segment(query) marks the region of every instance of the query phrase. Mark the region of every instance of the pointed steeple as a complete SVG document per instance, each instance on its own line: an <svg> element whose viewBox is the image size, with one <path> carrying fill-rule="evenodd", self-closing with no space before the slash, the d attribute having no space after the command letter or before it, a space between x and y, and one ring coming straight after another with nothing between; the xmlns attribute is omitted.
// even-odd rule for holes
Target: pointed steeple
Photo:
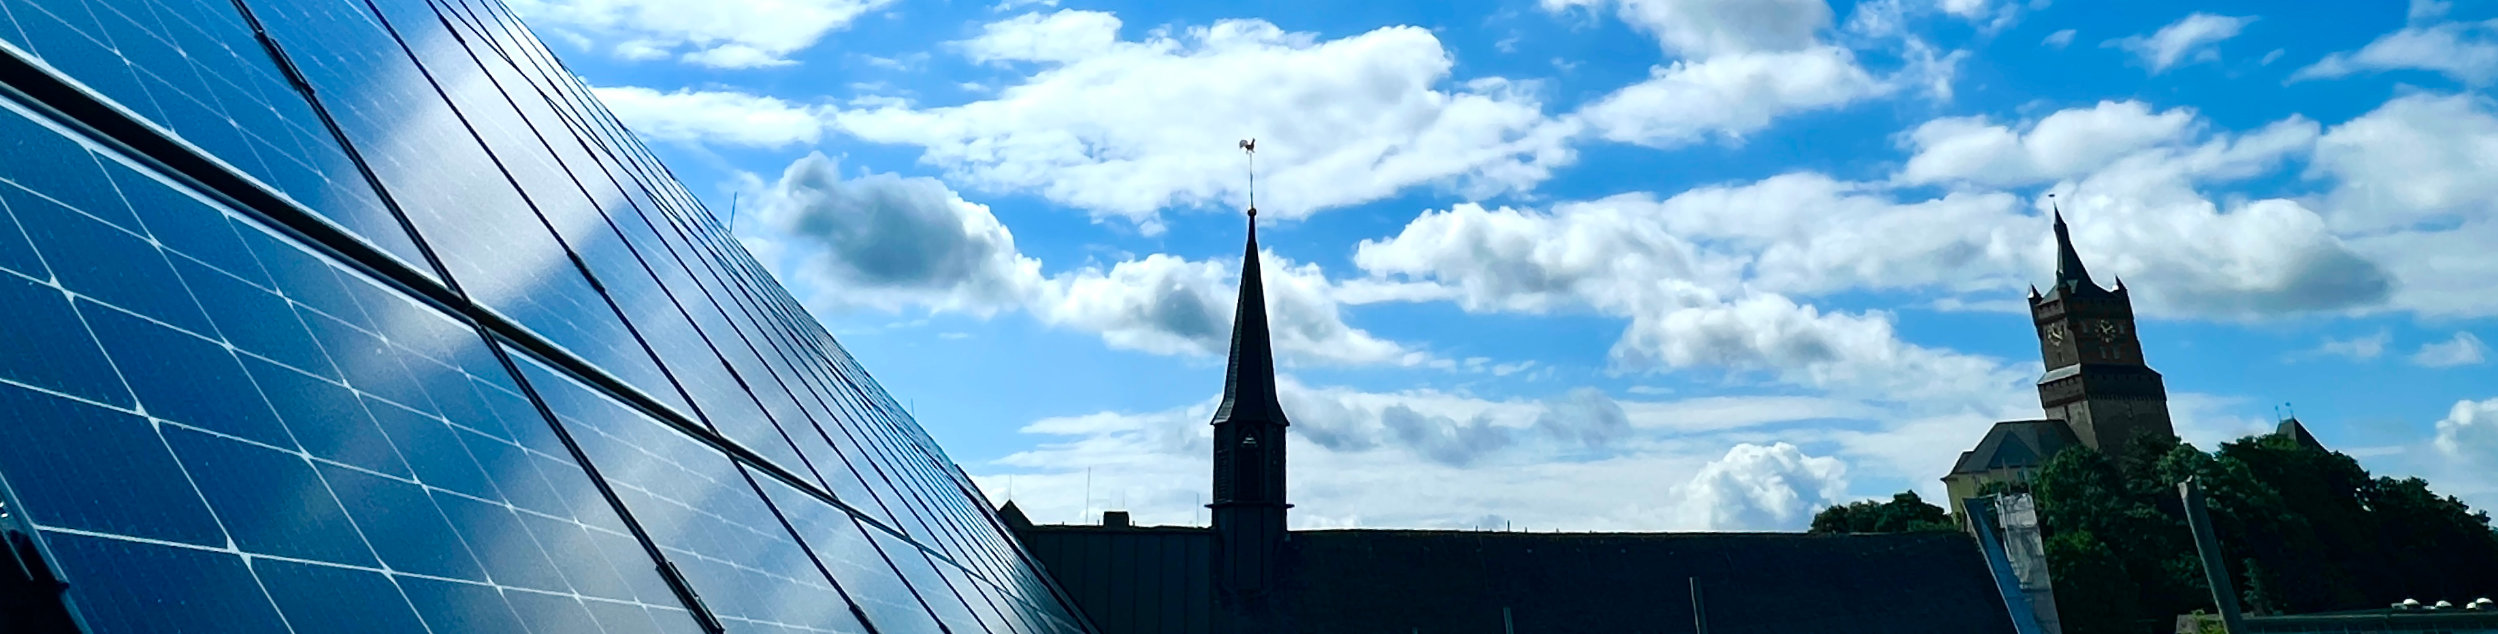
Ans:
<svg viewBox="0 0 2498 634"><path fill-rule="evenodd" d="M1231 421L1270 421L1280 425L1288 424L1280 404L1275 377L1275 368L1264 298L1258 246L1256 236L1255 211L1252 207L1243 264L1241 269L1234 327L1223 397L1211 423L1220 424Z"/></svg>
<svg viewBox="0 0 2498 634"><path fill-rule="evenodd" d="M2057 242L2057 265L2055 286L2063 289L2069 294L2086 288L2095 290L2099 289L2091 279L2071 240L2066 222L2058 209L2054 215L2054 232Z"/></svg>

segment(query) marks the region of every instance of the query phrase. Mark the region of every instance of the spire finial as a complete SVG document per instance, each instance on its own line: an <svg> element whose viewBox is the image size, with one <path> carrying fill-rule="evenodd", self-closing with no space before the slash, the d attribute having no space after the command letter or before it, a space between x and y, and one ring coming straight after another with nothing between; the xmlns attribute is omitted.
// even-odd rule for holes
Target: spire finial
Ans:
<svg viewBox="0 0 2498 634"><path fill-rule="evenodd" d="M2054 194L2050 193L2051 207L2054 211L2053 231L2057 244L2056 287L2063 289L2065 293L2079 292L2085 287L2096 288L2072 243L2068 227L2060 211L2060 206L2053 204Z"/></svg>
<svg viewBox="0 0 2498 634"><path fill-rule="evenodd" d="M1253 138L1238 141L1238 148L1243 150L1247 158L1249 189L1248 194L1249 204L1247 212L1254 227L1254 219L1257 213L1255 202L1255 168L1254 159L1257 141Z"/></svg>

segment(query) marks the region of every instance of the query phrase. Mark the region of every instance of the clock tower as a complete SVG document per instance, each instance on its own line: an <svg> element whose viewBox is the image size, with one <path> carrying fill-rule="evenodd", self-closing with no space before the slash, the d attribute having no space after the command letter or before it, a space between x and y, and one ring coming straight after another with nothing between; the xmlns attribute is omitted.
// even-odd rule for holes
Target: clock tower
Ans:
<svg viewBox="0 0 2498 634"><path fill-rule="evenodd" d="M2099 287L2088 274L2071 241L2067 226L2058 210L2054 223L2058 259L2054 283L2043 295L2033 286L2028 297L2046 371L2036 385L2047 417L2064 421L2081 443L2114 457L2124 455L2135 436L2174 436L2163 380L2145 361L2128 292L2120 278L2112 289Z"/></svg>

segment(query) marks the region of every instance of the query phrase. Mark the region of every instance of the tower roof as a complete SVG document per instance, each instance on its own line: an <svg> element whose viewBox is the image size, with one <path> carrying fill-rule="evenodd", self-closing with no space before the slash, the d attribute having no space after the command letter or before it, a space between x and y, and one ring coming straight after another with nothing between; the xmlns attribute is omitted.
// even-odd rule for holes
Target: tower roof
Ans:
<svg viewBox="0 0 2498 634"><path fill-rule="evenodd" d="M1280 405L1275 375L1275 368L1265 306L1256 235L1255 211L1252 207L1247 241L1241 273L1234 328L1223 395L1212 422L1218 424L1233 421L1265 421L1280 424L1289 424Z"/></svg>
<svg viewBox="0 0 2498 634"><path fill-rule="evenodd" d="M2056 277L2047 295L2053 297L2103 293L2108 292L2093 281L2072 242L2069 229L2059 210L2055 210L2053 229L2057 245Z"/></svg>

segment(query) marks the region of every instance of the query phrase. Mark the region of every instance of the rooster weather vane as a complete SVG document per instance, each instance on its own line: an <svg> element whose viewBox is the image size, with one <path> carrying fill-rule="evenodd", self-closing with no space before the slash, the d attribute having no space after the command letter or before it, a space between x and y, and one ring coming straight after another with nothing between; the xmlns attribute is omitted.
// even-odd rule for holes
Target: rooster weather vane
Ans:
<svg viewBox="0 0 2498 634"><path fill-rule="evenodd" d="M1253 220L1257 213L1255 202L1255 179L1254 156L1256 149L1256 140L1252 138L1238 141L1238 148L1242 150L1248 158L1249 200L1248 214Z"/></svg>

